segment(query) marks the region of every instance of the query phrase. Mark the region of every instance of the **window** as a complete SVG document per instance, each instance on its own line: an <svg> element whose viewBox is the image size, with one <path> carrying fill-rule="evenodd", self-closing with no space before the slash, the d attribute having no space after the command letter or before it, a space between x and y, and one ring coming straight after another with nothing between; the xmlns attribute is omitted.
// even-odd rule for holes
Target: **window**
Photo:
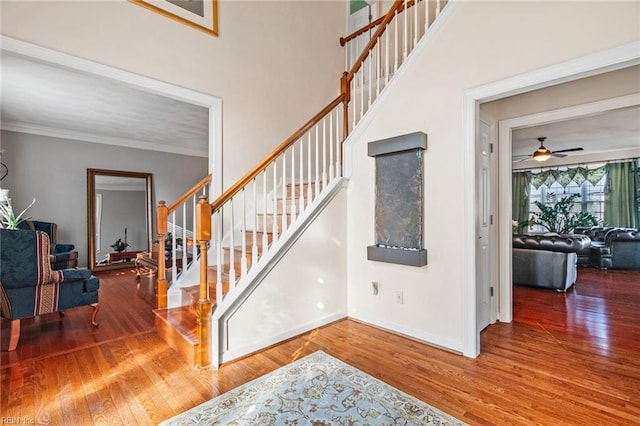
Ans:
<svg viewBox="0 0 640 426"><path fill-rule="evenodd" d="M594 185L586 180L579 184L573 181L569 182L564 188L559 182L555 181L549 186L543 184L536 189L532 183L529 187L530 193L530 199L529 212L536 212L540 211L535 202L552 203L556 200L564 196L579 193L580 197L575 200L574 211L579 212L583 211L588 212L595 216L599 223L603 221L604 217L604 209L605 197L604 193L606 184L606 174L604 174L600 180ZM537 224L529 230L533 232L544 232L547 230ZM547 199L547 195L551 193L555 193L555 199Z"/></svg>

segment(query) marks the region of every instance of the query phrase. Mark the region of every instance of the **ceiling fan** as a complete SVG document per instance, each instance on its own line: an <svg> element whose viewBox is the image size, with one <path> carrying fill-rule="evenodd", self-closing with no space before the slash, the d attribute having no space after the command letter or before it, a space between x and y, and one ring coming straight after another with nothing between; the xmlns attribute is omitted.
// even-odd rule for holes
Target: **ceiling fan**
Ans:
<svg viewBox="0 0 640 426"><path fill-rule="evenodd" d="M581 147L559 150L555 151L551 151L544 146L544 142L546 139L546 137L540 137L536 139L540 142L540 147L535 151L531 154L520 155L513 158L513 161L517 162L524 161L530 158L532 158L537 161L543 162L553 157L558 158L562 158L566 157L568 152L582 151L585 150Z"/></svg>

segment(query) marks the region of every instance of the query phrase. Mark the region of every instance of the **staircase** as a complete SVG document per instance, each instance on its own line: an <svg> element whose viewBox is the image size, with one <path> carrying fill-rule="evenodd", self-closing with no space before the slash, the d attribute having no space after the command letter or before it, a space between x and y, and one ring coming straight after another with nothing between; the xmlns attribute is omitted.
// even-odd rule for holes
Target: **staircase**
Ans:
<svg viewBox="0 0 640 426"><path fill-rule="evenodd" d="M168 208L161 200L158 210L158 226L159 246L163 247L168 234L171 247L168 264L160 255L158 261L158 299L155 323L159 335L189 362L196 366L219 365L224 359L226 336L222 321L250 296L252 291L307 227L336 194L343 182L342 147L351 130L355 128L438 16L445 2L438 0L396 0L388 13L360 30L340 40L345 49L347 61L354 56L349 50L362 37L367 37L374 32L362 53L340 80L340 95L299 129L242 178L212 202L206 198L211 176L204 179ZM171 286L167 279L167 270L171 270ZM178 264L186 266L179 271Z"/></svg>

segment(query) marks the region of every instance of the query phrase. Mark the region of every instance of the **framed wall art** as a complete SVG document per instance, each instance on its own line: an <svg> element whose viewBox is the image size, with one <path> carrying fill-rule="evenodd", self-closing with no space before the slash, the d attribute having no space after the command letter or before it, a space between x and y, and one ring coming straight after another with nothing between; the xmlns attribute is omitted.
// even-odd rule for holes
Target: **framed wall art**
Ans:
<svg viewBox="0 0 640 426"><path fill-rule="evenodd" d="M218 13L217 8L218 4L218 0L128 0L131 2L175 20L189 26L214 36L218 36Z"/></svg>

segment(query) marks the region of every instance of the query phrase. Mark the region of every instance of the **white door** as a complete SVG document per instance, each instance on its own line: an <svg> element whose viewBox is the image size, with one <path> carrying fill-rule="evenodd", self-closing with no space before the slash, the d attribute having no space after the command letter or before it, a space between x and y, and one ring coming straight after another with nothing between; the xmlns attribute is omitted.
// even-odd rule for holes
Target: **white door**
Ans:
<svg viewBox="0 0 640 426"><path fill-rule="evenodd" d="M476 271L477 304L476 309L478 333L490 324L496 321L497 316L496 307L497 292L498 287L495 282L495 263L497 258L495 254L495 224L494 215L495 209L494 184L492 162L495 129L495 124L487 118L481 115L478 128L478 153L476 161L476 168L478 175L478 187L476 193L477 226Z"/></svg>
<svg viewBox="0 0 640 426"><path fill-rule="evenodd" d="M346 70L349 70L354 63L363 51L370 39L373 31L367 31L350 42L346 45L347 53L347 59ZM372 19L372 6L368 5L349 15L348 24L348 34L351 34L369 24Z"/></svg>

